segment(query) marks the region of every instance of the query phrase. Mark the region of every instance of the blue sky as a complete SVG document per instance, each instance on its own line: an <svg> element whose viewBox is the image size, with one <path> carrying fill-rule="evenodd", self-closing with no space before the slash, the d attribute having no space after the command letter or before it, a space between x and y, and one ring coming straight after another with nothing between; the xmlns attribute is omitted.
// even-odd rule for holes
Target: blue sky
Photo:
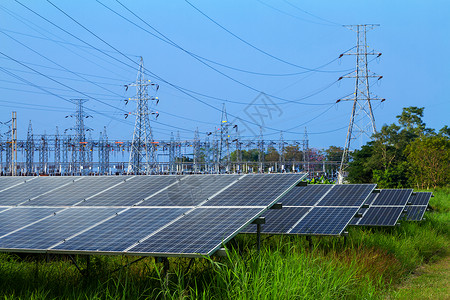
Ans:
<svg viewBox="0 0 450 300"><path fill-rule="evenodd" d="M122 1L108 0L88 1L18 1L7 0L0 3L0 121L9 120L12 110L18 111L19 139L25 139L29 120L31 120L35 134L53 134L57 125L61 132L74 125L74 119L64 118L76 109L69 99L87 98L86 109L93 117L86 120L86 125L94 129L93 138L106 126L110 139L131 139L134 125L133 117L124 119L124 113L134 111L133 102L126 105L124 99L133 96L133 89L125 90L124 85L136 80L138 57L143 56L148 78L161 86L157 92L160 102L153 110L159 112L159 118L152 121L155 139L169 139L171 133L179 130L182 139L192 139L197 127L202 136L220 126L221 107L225 103L229 121L237 123L244 137L252 138L259 133L258 124L263 125L263 134L268 139L278 139L282 129L286 140L302 139L306 125L312 147L323 148L331 145L344 146L351 109L351 102L335 104L336 100L353 92L355 82L351 79L335 81L355 67L355 56L345 56L338 60L339 55L356 44L356 34L340 24L381 24L368 34L368 45L383 55L369 63L369 69L384 77L370 88L373 93L387 101L373 104L377 128L393 122L404 106L424 106L427 126L438 129L449 124L450 103L446 89L450 76L450 42L448 38L450 3L446 1L308 1L282 0L212 1L188 1L224 28L218 26L185 1ZM145 31L110 11L107 7L141 26ZM329 63L319 71L308 71L302 68L313 69ZM93 35L72 20L68 15L99 37ZM129 12L126 8L141 18L145 23ZM267 94L269 98L261 97L260 92ZM6 132L6 127L0 127L0 132Z"/></svg>

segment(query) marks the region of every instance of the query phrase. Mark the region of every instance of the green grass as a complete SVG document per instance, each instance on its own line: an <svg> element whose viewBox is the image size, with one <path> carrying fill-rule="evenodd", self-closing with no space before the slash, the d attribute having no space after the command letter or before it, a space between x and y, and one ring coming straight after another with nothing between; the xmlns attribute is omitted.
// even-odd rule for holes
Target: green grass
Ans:
<svg viewBox="0 0 450 300"><path fill-rule="evenodd" d="M394 294L401 298L402 293L395 290L422 263L436 261L448 255L450 231L450 189L437 190L430 203L435 210L426 213L424 222L402 222L401 226L389 229L383 228L376 229L351 227L345 244L343 238L313 237L314 249L310 251L305 238L296 236L264 237L261 252L257 255L254 244L256 238L251 235L240 235L230 242L227 257L196 259L188 270L189 259L170 259L170 269L167 277L162 270L162 264L147 258L118 271L112 272L135 258L129 257L105 256L92 256L90 274L82 276L68 257L58 256L46 263L46 255L26 255L21 257L10 254L0 254L0 299L146 299L305 299L334 299L338 298L355 299L379 299ZM85 266L85 259L81 255L77 259L79 265Z"/></svg>

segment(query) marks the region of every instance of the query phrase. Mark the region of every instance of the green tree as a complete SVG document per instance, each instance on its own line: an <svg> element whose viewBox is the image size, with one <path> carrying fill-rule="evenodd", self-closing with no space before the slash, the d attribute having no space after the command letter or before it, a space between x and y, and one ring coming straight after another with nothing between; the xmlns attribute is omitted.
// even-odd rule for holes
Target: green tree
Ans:
<svg viewBox="0 0 450 300"><path fill-rule="evenodd" d="M329 161L341 161L343 152L343 148L342 147L334 146L330 146L328 149L324 150L326 160Z"/></svg>
<svg viewBox="0 0 450 300"><path fill-rule="evenodd" d="M270 162L275 162L279 161L280 155L276 149L272 146L271 145L268 149L267 154L265 154L265 161Z"/></svg>
<svg viewBox="0 0 450 300"><path fill-rule="evenodd" d="M407 160L410 165L411 176L415 184L419 188L426 188L444 186L450 182L450 141L448 138L441 136L423 136L423 137L416 139L407 146L405 152L407 155Z"/></svg>

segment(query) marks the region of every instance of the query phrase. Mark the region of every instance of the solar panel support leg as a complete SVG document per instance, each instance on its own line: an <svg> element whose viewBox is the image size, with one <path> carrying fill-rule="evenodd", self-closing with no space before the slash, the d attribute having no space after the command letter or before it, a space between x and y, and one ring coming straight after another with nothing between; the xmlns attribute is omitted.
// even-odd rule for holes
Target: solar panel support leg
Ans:
<svg viewBox="0 0 450 300"><path fill-rule="evenodd" d="M261 224L257 224L257 250L258 254L260 253L261 241Z"/></svg>
<svg viewBox="0 0 450 300"><path fill-rule="evenodd" d="M312 237L310 236L306 236L306 240L308 241L309 250L312 251L314 247L313 246Z"/></svg>

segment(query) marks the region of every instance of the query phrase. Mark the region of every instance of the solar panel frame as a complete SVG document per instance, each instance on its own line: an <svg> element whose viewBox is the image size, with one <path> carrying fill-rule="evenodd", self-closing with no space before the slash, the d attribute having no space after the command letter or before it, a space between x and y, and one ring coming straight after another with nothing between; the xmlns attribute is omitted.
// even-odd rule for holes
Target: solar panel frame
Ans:
<svg viewBox="0 0 450 300"><path fill-rule="evenodd" d="M352 225L365 226L373 226L371 227L380 226L384 226L382 227L391 226L396 226L404 211L404 206L371 206L363 213L363 217L355 220L358 220Z"/></svg>
<svg viewBox="0 0 450 300"><path fill-rule="evenodd" d="M411 205L415 205L428 206L430 200L433 195L433 193L431 192L416 192L412 194L409 200L410 200Z"/></svg>

